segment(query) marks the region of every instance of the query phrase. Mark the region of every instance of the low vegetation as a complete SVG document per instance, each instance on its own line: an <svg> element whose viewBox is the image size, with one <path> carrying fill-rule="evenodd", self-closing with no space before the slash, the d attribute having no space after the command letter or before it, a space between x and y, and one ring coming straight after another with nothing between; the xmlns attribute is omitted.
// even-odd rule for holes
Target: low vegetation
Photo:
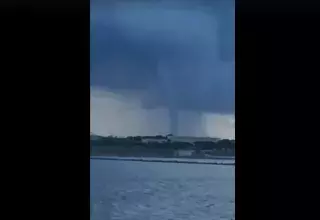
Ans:
<svg viewBox="0 0 320 220"><path fill-rule="evenodd" d="M132 155L130 156L139 155L147 155L158 154L154 156L164 155L168 156L173 155L174 150L194 150L195 154L199 155L205 153L209 155L224 155L233 156L235 152L235 140L222 139L215 142L211 141L200 141L192 143L186 142L172 142L168 139L166 137L160 136L149 137L139 136L121 137L109 136L107 137L99 137L91 138L91 153L97 155L101 154L122 155ZM142 140L150 139L151 138L154 140L162 140L161 142L153 141L146 142Z"/></svg>

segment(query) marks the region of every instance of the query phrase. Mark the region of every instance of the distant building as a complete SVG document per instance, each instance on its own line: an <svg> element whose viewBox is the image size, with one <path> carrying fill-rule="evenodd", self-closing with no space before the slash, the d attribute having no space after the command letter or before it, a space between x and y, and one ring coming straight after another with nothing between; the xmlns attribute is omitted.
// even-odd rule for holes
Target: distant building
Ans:
<svg viewBox="0 0 320 220"><path fill-rule="evenodd" d="M146 137L141 137L141 141L144 143L163 143L168 142L168 138L167 137L159 136L144 136Z"/></svg>
<svg viewBox="0 0 320 220"><path fill-rule="evenodd" d="M209 154L213 152L213 149L209 149L211 150L201 150L201 152L205 154Z"/></svg>
<svg viewBox="0 0 320 220"><path fill-rule="evenodd" d="M193 155L194 154L194 150L192 149L178 149L180 150L175 150L174 155L176 157L189 157Z"/></svg>
<svg viewBox="0 0 320 220"><path fill-rule="evenodd" d="M193 144L196 142L216 142L220 140L219 138L203 137L198 137L182 136L176 136L168 135L167 138L172 142L185 142Z"/></svg>

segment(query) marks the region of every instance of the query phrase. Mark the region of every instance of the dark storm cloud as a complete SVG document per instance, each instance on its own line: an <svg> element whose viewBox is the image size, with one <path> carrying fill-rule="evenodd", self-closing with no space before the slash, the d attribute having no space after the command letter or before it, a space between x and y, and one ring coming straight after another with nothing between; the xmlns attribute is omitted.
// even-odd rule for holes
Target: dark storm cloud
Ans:
<svg viewBox="0 0 320 220"><path fill-rule="evenodd" d="M91 85L105 87L111 90L146 90L148 95L141 98L145 107L171 106L171 108L222 113L233 113L234 109L234 8L231 1L223 0L212 5L205 7L206 11L199 9L191 9L177 5L173 7L162 4L146 4L142 3L117 5L109 4L93 4L91 11L91 28L90 32L91 60Z"/></svg>

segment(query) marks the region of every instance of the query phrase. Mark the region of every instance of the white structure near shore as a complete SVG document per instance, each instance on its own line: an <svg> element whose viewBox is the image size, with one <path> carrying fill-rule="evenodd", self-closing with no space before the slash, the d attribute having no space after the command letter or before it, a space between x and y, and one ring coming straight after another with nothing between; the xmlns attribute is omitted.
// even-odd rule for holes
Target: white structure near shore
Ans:
<svg viewBox="0 0 320 220"><path fill-rule="evenodd" d="M152 136L150 137L142 137L141 141L144 143L163 143L168 142L168 141L167 137L162 137Z"/></svg>
<svg viewBox="0 0 320 220"><path fill-rule="evenodd" d="M183 142L193 144L196 142L216 142L220 140L219 138L205 137L200 137L182 136L177 136L170 135L166 136L152 136L142 137L142 140L140 140L144 143L156 143L175 142Z"/></svg>
<svg viewBox="0 0 320 220"><path fill-rule="evenodd" d="M174 155L176 157L189 157L193 155L194 151L193 149L178 149L180 150L175 150Z"/></svg>
<svg viewBox="0 0 320 220"><path fill-rule="evenodd" d="M168 137L167 135L168 140L170 140L172 142L185 142L193 144L196 142L216 142L220 140L219 138L203 137L198 137L182 136L173 136L169 135Z"/></svg>

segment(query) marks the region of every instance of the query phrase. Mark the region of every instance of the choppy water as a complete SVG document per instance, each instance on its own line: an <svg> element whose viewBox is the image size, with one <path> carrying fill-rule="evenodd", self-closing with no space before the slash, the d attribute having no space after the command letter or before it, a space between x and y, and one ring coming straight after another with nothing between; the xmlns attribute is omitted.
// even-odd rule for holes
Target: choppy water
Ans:
<svg viewBox="0 0 320 220"><path fill-rule="evenodd" d="M186 220L205 220L234 219L234 166L228 166L203 165L187 164L149 163L126 161L113 161L91 160L91 204L92 212L91 219L96 220Z"/></svg>

